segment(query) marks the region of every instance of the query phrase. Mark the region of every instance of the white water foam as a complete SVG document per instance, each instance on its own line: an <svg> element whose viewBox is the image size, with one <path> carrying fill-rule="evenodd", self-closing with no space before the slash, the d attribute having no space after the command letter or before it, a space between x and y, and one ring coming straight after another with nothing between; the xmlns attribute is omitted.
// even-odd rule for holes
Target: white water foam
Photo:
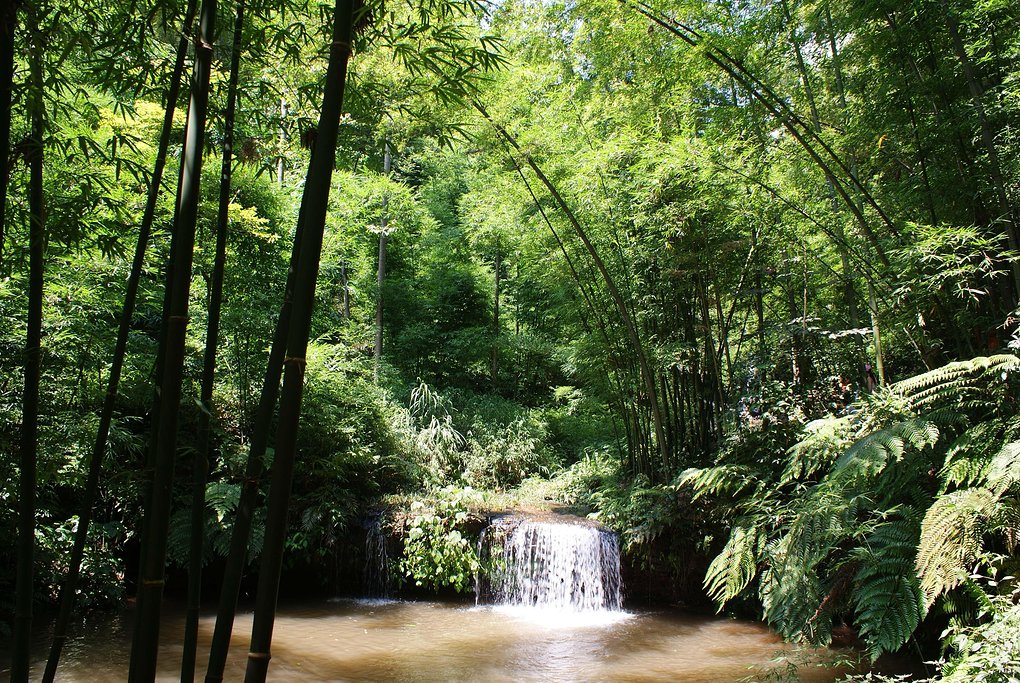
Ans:
<svg viewBox="0 0 1020 683"><path fill-rule="evenodd" d="M502 606L536 608L548 619L556 615L573 620L573 613L578 613L581 620L594 621L593 615L604 612L619 613L622 607L619 545L616 535L602 528L586 524L562 523L504 518L493 523L486 532L489 558L493 567L488 579L488 592L495 603ZM482 589L480 584L478 592L481 597Z"/></svg>

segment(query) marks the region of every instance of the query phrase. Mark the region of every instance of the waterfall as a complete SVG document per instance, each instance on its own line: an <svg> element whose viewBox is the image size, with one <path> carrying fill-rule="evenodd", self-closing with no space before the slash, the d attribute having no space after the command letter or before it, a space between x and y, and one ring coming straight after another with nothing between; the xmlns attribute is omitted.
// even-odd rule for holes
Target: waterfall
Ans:
<svg viewBox="0 0 1020 683"><path fill-rule="evenodd" d="M617 610L622 609L619 544L615 534L592 524L538 521L510 517L495 520L484 532L480 544L483 558L487 560L491 568L487 581L481 578L476 584L477 601L490 600L497 604L531 606L576 611Z"/></svg>
<svg viewBox="0 0 1020 683"><path fill-rule="evenodd" d="M364 526L366 531L365 548L365 561L363 575L366 596L373 598L385 598L389 596L390 588L388 565L388 559L387 538L383 526L382 514L378 513L371 516L365 520Z"/></svg>

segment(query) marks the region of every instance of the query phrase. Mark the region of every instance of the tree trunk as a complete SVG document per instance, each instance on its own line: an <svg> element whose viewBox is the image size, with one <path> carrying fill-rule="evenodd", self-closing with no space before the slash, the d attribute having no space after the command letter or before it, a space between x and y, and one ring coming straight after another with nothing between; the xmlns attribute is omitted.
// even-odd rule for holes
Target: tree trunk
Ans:
<svg viewBox="0 0 1020 683"><path fill-rule="evenodd" d="M219 597L216 621L210 648L209 662L205 679L206 683L221 683L227 657L241 581L247 560L251 529L274 411L277 402L291 316L294 283L302 240L302 220L299 216L281 308L276 324L265 373L246 463L244 478L231 532L231 540Z"/></svg>
<svg viewBox="0 0 1020 683"><path fill-rule="evenodd" d="M884 363L884 357L879 319L878 314L878 310L873 287L869 283L869 301L873 331L875 349L876 365L878 373L878 381L880 386L884 386L886 382Z"/></svg>
<svg viewBox="0 0 1020 683"><path fill-rule="evenodd" d="M285 165L284 150L287 140L286 130L284 126L284 121L288 113L288 108L285 100L281 97L280 104L280 110L281 120L279 134L279 138L280 152L277 158L277 184L282 187L284 183L285 173Z"/></svg>
<svg viewBox="0 0 1020 683"><path fill-rule="evenodd" d="M233 162L234 121L237 102L240 61L243 43L245 0L239 0L236 7L226 107L224 114L223 149L217 221L215 255L210 291L206 341L204 353L198 432L198 446L195 450L192 469L193 483L191 509L191 529L188 577L188 600L182 658L181 683L191 683L194 679L198 635L204 543L205 511L205 492L210 462L211 445L210 428L213 407L212 403L222 301Z"/></svg>
<svg viewBox="0 0 1020 683"><path fill-rule="evenodd" d="M354 0L337 0L334 10L332 41L316 141L302 199L302 241L294 290L294 304L284 365L284 377L264 543L259 575L258 590L245 678L246 683L262 683L266 680L287 527L287 516L294 466L308 340L332 174L335 162L337 138L353 31Z"/></svg>
<svg viewBox="0 0 1020 683"><path fill-rule="evenodd" d="M183 34L178 46L174 69L167 93L167 103L153 172L125 295L100 421L89 464L83 506L75 536L68 572L61 589L60 605L50 652L43 678L44 683L50 683L54 680L74 605L81 564L96 497L123 366L130 329L147 248L164 171L188 43L187 36L195 15L196 1L191 0L186 10Z"/></svg>
<svg viewBox="0 0 1020 683"><path fill-rule="evenodd" d="M134 682L155 680L166 552L177 441L177 428L183 371L194 245L200 192L200 185L216 8L216 0L205 0L202 7L199 33L195 48L195 59L180 182L178 192L174 239L175 245L173 286L171 291L159 418L159 442L156 453L151 501L146 512L144 562L140 571L136 625L132 646L129 679Z"/></svg>
<svg viewBox="0 0 1020 683"><path fill-rule="evenodd" d="M29 57L30 70L31 134L29 141L29 281L26 343L24 361L24 385L20 455L15 613L11 682L27 681L29 676L34 579L33 564L34 560L38 431L44 274L45 218L43 187L44 92L41 55L37 53ZM30 40L38 39L38 26L29 26ZM34 15L28 21L35 23Z"/></svg>
<svg viewBox="0 0 1020 683"><path fill-rule="evenodd" d="M14 67L14 45L17 20L17 11L20 5L20 0L15 0L6 4L2 10L0 33L0 276L4 274L3 259L3 250L6 231L6 201L10 170L11 113Z"/></svg>
<svg viewBox="0 0 1020 683"><path fill-rule="evenodd" d="M342 292L342 303L341 301L343 315L345 319L349 320L351 316L350 301L350 288L348 270L348 264L346 259L342 259L340 265Z"/></svg>
<svg viewBox="0 0 1020 683"><path fill-rule="evenodd" d="M373 379L378 385L383 339L383 306L384 300L383 291L386 263L387 227L388 219L387 214L388 196L384 194L382 200L382 215L380 221L380 229L378 253L376 307ZM389 143L384 141L384 160L383 167L384 175L388 181L391 168L391 153Z"/></svg>
<svg viewBox="0 0 1020 683"><path fill-rule="evenodd" d="M494 388L497 383L498 361L498 342L500 330L500 293L502 258L500 246L497 239L494 262L493 336L493 343L491 355L491 380Z"/></svg>
<svg viewBox="0 0 1020 683"><path fill-rule="evenodd" d="M664 469L668 469L671 458L666 441L662 421L661 408L658 402L656 382L635 325L620 292L606 266L575 215L557 189L530 155L525 155L525 160L539 179L543 183L558 206L567 218L598 270L616 307L636 356L645 390L648 394L649 405L658 449ZM518 152L522 151L515 138L503 127L494 121L477 101L472 101L473 105L496 129L499 134Z"/></svg>
<svg viewBox="0 0 1020 683"><path fill-rule="evenodd" d="M988 155L989 171L995 193L998 213L997 220L1003 223L1002 231L1007 237L1009 248L1014 252L1020 251L1020 240L1014 223L1006 186L993 131L983 101L984 89L967 53L955 16L947 1L940 1L945 17L953 48L965 77L978 120L983 144ZM1014 283L1013 300L1005 302L1007 311L1015 308L1016 297L1020 292L1020 264L1013 261L1010 265Z"/></svg>

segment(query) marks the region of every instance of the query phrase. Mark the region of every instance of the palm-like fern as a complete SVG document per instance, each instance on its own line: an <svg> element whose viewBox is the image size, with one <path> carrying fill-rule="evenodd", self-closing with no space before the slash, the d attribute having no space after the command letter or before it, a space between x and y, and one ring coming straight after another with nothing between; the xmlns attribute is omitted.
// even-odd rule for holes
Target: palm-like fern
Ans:
<svg viewBox="0 0 1020 683"><path fill-rule="evenodd" d="M803 440L788 451L786 467L774 482L752 468L727 464L686 472L677 484L694 488L696 497L722 498L737 517L725 547L709 566L705 581L707 592L720 606L756 585L766 617L785 637L828 643L836 618L852 619L874 656L899 648L911 635L929 608L959 586L983 551L988 533L1005 532L1008 548L1020 535L1020 505L1014 495L1020 484L1020 418L1016 418L1018 393L1012 378L1020 368L1020 360L1007 354L950 364L903 381L866 399L853 415L816 421L807 426Z"/></svg>
<svg viewBox="0 0 1020 683"><path fill-rule="evenodd" d="M968 577L970 568L981 550L982 539L997 508L997 497L989 490L982 488L971 488L952 492L942 496L928 509L923 522L916 560L916 566L924 594L926 606L930 606L942 594L958 586Z"/></svg>
<svg viewBox="0 0 1020 683"><path fill-rule="evenodd" d="M728 541L723 550L711 563L706 573L704 584L710 598L719 604L719 609L742 592L757 573L757 561L762 552L765 535L764 529L754 525L746 526L738 524L733 527Z"/></svg>
<svg viewBox="0 0 1020 683"><path fill-rule="evenodd" d="M856 622L873 658L886 651L894 651L907 641L925 614L926 607L921 598L921 589L913 569L918 537L917 522L908 517L887 522L877 527L865 540L865 545L855 553L860 562L860 568L856 575L853 602Z"/></svg>

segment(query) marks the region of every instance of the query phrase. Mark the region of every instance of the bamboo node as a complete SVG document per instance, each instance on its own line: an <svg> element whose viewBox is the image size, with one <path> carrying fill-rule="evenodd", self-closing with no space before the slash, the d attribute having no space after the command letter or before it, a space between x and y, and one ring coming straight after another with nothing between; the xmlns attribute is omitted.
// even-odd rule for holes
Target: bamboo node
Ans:
<svg viewBox="0 0 1020 683"><path fill-rule="evenodd" d="M260 660L264 660L268 661L271 657L270 653L266 652L255 652L249 651L247 657L250 659Z"/></svg>
<svg viewBox="0 0 1020 683"><path fill-rule="evenodd" d="M181 321L188 322L188 315L173 315L168 317L168 321Z"/></svg>
<svg viewBox="0 0 1020 683"><path fill-rule="evenodd" d="M339 40L332 43L332 47L335 47L343 49L349 52L352 51L352 45L350 41Z"/></svg>
<svg viewBox="0 0 1020 683"><path fill-rule="evenodd" d="M305 366L307 362L304 357L298 357L288 356L284 358L283 363L284 365L291 364L296 364L301 366Z"/></svg>
<svg viewBox="0 0 1020 683"><path fill-rule="evenodd" d="M159 579L157 580L143 580L141 585L146 586L161 587L165 585L165 579Z"/></svg>

